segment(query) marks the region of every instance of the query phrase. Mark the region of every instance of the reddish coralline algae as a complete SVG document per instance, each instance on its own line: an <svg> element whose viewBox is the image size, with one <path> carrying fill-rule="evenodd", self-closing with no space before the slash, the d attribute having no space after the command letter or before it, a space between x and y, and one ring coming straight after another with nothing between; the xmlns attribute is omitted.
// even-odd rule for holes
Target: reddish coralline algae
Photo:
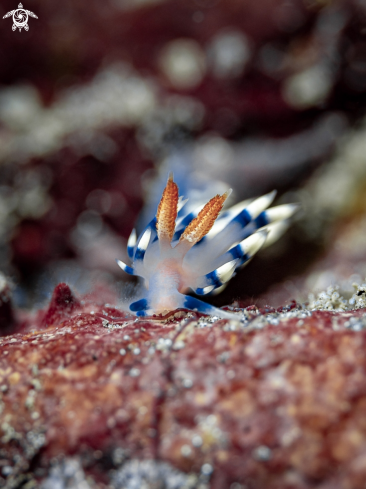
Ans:
<svg viewBox="0 0 366 489"><path fill-rule="evenodd" d="M86 487L119 488L156 481L165 487L248 488L254 489L297 488L363 489L366 475L366 429L364 419L366 400L366 331L366 308L350 311L311 311L295 303L279 310L251 307L237 312L239 320L222 320L182 311L167 319L155 318L136 319L109 305L92 302L84 297L77 300L65 283L55 289L49 308L35 316L28 314L16 333L1 338L0 376L1 404L0 443L2 486L19 487L27 481L27 487L53 487L73 472L74 488L81 479Z"/></svg>

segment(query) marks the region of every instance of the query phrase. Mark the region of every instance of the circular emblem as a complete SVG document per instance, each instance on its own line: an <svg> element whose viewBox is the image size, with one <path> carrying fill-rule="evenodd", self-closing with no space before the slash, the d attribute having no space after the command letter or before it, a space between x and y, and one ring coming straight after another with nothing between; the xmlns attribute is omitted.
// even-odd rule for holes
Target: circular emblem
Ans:
<svg viewBox="0 0 366 489"><path fill-rule="evenodd" d="M9 12L3 16L4 19L10 17L11 15L13 19L13 23L12 30L14 31L18 28L20 32L23 27L25 31L29 31L28 21L29 16L30 16L37 19L39 18L32 12L23 8L23 4L19 3L18 8Z"/></svg>
<svg viewBox="0 0 366 489"><path fill-rule="evenodd" d="M13 21L14 23L12 28L14 31L17 27L18 28L20 29L23 28L28 31L28 24L27 26L28 20L28 15L27 11L21 8L19 8L14 11L13 16Z"/></svg>

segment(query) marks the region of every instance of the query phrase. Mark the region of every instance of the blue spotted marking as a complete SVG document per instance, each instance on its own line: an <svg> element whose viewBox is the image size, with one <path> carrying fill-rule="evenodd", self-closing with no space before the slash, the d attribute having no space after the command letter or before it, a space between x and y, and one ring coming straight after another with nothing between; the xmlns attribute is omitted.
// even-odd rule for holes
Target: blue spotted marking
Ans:
<svg viewBox="0 0 366 489"><path fill-rule="evenodd" d="M242 258L239 261L236 267L236 270L239 269L239 268L250 260L251 260L252 257L246 254L244 254Z"/></svg>
<svg viewBox="0 0 366 489"><path fill-rule="evenodd" d="M127 250L128 256L131 260L133 260L134 252L134 246L127 246Z"/></svg>
<svg viewBox="0 0 366 489"><path fill-rule="evenodd" d="M186 226L189 225L192 220L196 217L197 217L197 214L193 212L192 212L183 218L179 225L179 229L175 231L173 238L173 241L178 240L185 230Z"/></svg>
<svg viewBox="0 0 366 489"><path fill-rule="evenodd" d="M178 231L177 231L174 233L172 241L174 241L179 240L185 229L186 228L183 228Z"/></svg>
<svg viewBox="0 0 366 489"><path fill-rule="evenodd" d="M145 249L137 248L135 254L135 260L143 260L145 255L146 251Z"/></svg>
<svg viewBox="0 0 366 489"><path fill-rule="evenodd" d="M212 306L193 297L187 296L186 295L184 302L183 307L189 309L193 310L197 310L197 311L205 314L209 314L216 311L216 310L217 309Z"/></svg>
<svg viewBox="0 0 366 489"><path fill-rule="evenodd" d="M229 250L224 256L227 261L235 259L243 260L244 262L250 259L252 257L243 251L243 245L240 243L234 247Z"/></svg>
<svg viewBox="0 0 366 489"><path fill-rule="evenodd" d="M152 235L155 235L153 240L151 241L153 242L157 240L158 239L156 233L157 235L156 228L157 222L156 215L148 224L144 229L140 236L142 237L146 231L146 230L150 228L152 232Z"/></svg>
<svg viewBox="0 0 366 489"><path fill-rule="evenodd" d="M240 224L243 228L252 220L250 213L246 210L248 209L245 209L241 212L236 216L235 216L231 222L236 222Z"/></svg>
<svg viewBox="0 0 366 489"><path fill-rule="evenodd" d="M154 221L156 224L156 218L154 218L145 229L140 239L135 252L134 260L143 260L146 250L149 245L151 241L152 236L155 236L156 231L156 227L154 227ZM141 242L144 238L145 235L148 230L150 230L149 240L150 241L146 243L146 247L141 247Z"/></svg>
<svg viewBox="0 0 366 489"><path fill-rule="evenodd" d="M180 224L180 227L186 227L196 216L197 218L197 213L193 212L188 213L183 219Z"/></svg>
<svg viewBox="0 0 366 489"><path fill-rule="evenodd" d="M134 275L134 269L131 267L120 261L121 260L116 259L117 264L119 265L121 269L125 271L127 274Z"/></svg>
<svg viewBox="0 0 366 489"><path fill-rule="evenodd" d="M205 275L206 281L207 281L207 285L222 285L216 270L213 271Z"/></svg>
<svg viewBox="0 0 366 489"><path fill-rule="evenodd" d="M260 213L254 221L257 229L258 229L269 224L270 222L267 217L267 215L266 211L264 211Z"/></svg>
<svg viewBox="0 0 366 489"><path fill-rule="evenodd" d="M143 311L147 309L148 307L148 302L146 298L142 299L141 299L135 302L130 305L130 310L134 312L139 311Z"/></svg>
<svg viewBox="0 0 366 489"><path fill-rule="evenodd" d="M197 242L195 246L198 247L208 239L206 234L205 236L204 236Z"/></svg>
<svg viewBox="0 0 366 489"><path fill-rule="evenodd" d="M242 258L243 257L243 253L241 245L239 244L228 251L229 254L231 255L232 259Z"/></svg>

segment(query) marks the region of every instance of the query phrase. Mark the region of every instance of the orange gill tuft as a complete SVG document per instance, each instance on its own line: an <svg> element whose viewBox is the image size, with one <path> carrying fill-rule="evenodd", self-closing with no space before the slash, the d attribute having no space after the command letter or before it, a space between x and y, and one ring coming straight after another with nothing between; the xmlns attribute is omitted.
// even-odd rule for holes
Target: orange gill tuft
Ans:
<svg viewBox="0 0 366 489"><path fill-rule="evenodd" d="M156 216L157 220L156 226L159 240L165 240L171 242L175 229L175 221L177 216L178 196L178 187L173 180L173 176L171 172L168 179L167 184L163 192L161 200L159 204Z"/></svg>

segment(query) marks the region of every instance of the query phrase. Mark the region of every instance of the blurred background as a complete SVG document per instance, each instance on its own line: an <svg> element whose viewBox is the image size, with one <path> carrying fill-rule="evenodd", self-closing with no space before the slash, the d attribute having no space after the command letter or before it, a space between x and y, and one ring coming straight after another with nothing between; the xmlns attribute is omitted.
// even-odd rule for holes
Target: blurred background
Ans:
<svg viewBox="0 0 366 489"><path fill-rule="evenodd" d="M29 30L12 30L12 17L0 20L0 270L12 280L14 299L20 308L38 305L50 295L54 284L65 280L82 293L99 284L115 289L122 300L132 294L136 284L115 265L115 257L126 261L126 241L136 222L140 228L146 220L152 218L169 170L173 170L182 194L193 199L200 193L210 197L227 184L234 189L231 203L278 189L276 204L299 201L303 207L292 227L278 243L260 253L247 268L237 275L221 295L209 300L217 305L254 303L277 305L288 299L306 300L307 294L337 282L345 293L352 291L351 282L363 280L366 274L366 120L366 3L360 0L159 0L53 1L25 0L24 7L39 16L28 20ZM17 0L3 0L0 9L1 17L17 7Z"/></svg>

